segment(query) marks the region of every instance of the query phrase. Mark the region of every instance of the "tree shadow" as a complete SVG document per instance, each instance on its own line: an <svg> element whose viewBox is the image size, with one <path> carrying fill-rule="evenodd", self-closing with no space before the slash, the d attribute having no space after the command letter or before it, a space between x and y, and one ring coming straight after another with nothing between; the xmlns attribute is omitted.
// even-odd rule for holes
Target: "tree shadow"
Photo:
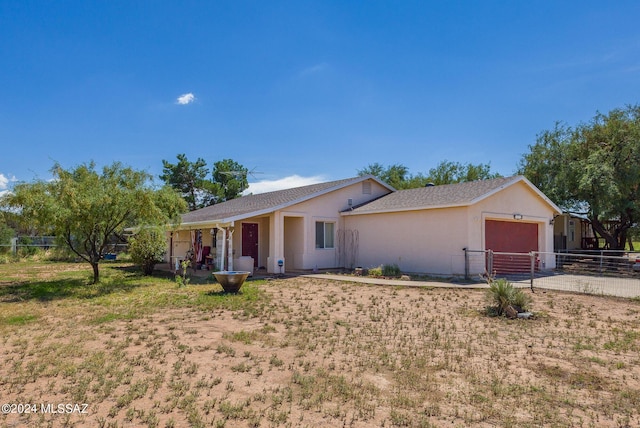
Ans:
<svg viewBox="0 0 640 428"><path fill-rule="evenodd" d="M84 278L66 278L51 280L22 281L8 285L0 286L0 303L16 303L28 301L37 301L44 302L67 299L92 299L118 292L129 292L139 288L146 287L150 284L139 283L134 280L142 277L136 272L127 268L115 268L124 271L124 275L120 275L115 278L105 277L98 284L91 284L89 279Z"/></svg>
<svg viewBox="0 0 640 428"><path fill-rule="evenodd" d="M238 296L243 294L241 290L236 292L231 292L223 290L212 290L205 293L204 294L208 296L216 296L220 297L225 296Z"/></svg>
<svg viewBox="0 0 640 428"><path fill-rule="evenodd" d="M61 279L60 280L44 281L26 281L0 287L0 302L8 303L12 302L16 303L30 300L49 301L77 296L81 288L89 287L84 279Z"/></svg>
<svg viewBox="0 0 640 428"><path fill-rule="evenodd" d="M34 279L0 285L0 303L16 303L28 301L39 301L44 302L68 299L92 299L118 292L128 292L141 288L147 287L153 284L153 279L175 281L175 273L161 270L155 270L152 276L144 276L136 265L115 265L101 270L101 281L96 284L91 284L90 276L83 278L65 278L46 280ZM208 285L214 282L211 275L205 276L188 274L189 285ZM151 282L144 280L150 278Z"/></svg>

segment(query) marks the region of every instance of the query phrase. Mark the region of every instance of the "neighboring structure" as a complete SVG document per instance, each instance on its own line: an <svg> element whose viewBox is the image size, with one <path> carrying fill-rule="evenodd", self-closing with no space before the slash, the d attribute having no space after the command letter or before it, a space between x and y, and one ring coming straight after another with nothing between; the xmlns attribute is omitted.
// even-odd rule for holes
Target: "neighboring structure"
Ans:
<svg viewBox="0 0 640 428"><path fill-rule="evenodd" d="M554 218L554 251L592 250L598 248L597 241L591 223L586 217L568 213L564 213Z"/></svg>
<svg viewBox="0 0 640 428"><path fill-rule="evenodd" d="M202 254L210 252L209 260L214 269L232 270L252 259L254 267L265 267L269 273L278 273L293 270L366 267L395 263L405 272L451 275L465 275L465 249L508 252L553 251L553 220L561 210L525 178L521 176L397 191L371 175L262 194L246 196L185 214L180 227L171 236L169 257L173 260L183 258L190 249ZM542 267L554 268L555 258L550 255L541 260ZM481 264L470 273L482 273L485 266ZM199 262L206 263L205 256L196 256Z"/></svg>

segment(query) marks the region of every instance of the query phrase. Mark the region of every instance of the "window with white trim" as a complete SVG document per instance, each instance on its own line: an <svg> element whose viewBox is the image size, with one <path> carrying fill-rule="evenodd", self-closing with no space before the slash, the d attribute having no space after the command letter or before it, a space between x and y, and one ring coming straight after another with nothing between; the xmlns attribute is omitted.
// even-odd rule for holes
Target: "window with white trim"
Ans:
<svg viewBox="0 0 640 428"><path fill-rule="evenodd" d="M334 235L335 223L331 222L326 222L316 221L316 248L330 249L334 248Z"/></svg>

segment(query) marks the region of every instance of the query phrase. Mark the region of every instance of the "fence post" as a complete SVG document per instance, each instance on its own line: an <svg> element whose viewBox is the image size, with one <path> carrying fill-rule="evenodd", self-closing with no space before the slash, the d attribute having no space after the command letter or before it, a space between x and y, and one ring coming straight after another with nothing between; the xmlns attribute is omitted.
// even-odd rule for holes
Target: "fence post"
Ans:
<svg viewBox="0 0 640 428"><path fill-rule="evenodd" d="M469 260L468 250L465 246L465 248L463 248L465 260L465 280L469 280L470 278L470 273Z"/></svg>
<svg viewBox="0 0 640 428"><path fill-rule="evenodd" d="M603 258L604 252L603 250L600 250L599 271L599 275L602 276L603 272L603 262L604 256Z"/></svg>
<svg viewBox="0 0 640 428"><path fill-rule="evenodd" d="M16 237L12 238L11 239L11 251L14 255L17 254L17 246L18 238L14 238Z"/></svg>
<svg viewBox="0 0 640 428"><path fill-rule="evenodd" d="M487 249L487 273L491 278L494 276L493 271L493 250L489 249L488 251Z"/></svg>
<svg viewBox="0 0 640 428"><path fill-rule="evenodd" d="M528 254L530 254L530 287L533 294L534 290L533 285L534 283L535 269L535 265L536 255L534 251L532 251Z"/></svg>

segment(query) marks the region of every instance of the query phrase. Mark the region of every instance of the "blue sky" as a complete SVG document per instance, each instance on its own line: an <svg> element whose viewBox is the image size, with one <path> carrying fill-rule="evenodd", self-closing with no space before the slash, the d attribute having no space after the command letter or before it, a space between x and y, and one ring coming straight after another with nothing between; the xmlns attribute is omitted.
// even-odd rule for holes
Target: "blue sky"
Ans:
<svg viewBox="0 0 640 428"><path fill-rule="evenodd" d="M250 178L255 191L316 181L348 178L371 163L404 164L412 174L425 173L443 160L491 164L492 170L510 176L538 133L563 120L571 125L588 121L598 112L637 103L640 92L640 2L634 1L285 1L57 1L1 0L0 9L0 192L17 180L48 179L54 161L68 168L93 160L102 165L118 161L157 176L162 172L162 159L173 161L180 152L193 161L202 156L210 164L228 157L259 173Z"/></svg>

